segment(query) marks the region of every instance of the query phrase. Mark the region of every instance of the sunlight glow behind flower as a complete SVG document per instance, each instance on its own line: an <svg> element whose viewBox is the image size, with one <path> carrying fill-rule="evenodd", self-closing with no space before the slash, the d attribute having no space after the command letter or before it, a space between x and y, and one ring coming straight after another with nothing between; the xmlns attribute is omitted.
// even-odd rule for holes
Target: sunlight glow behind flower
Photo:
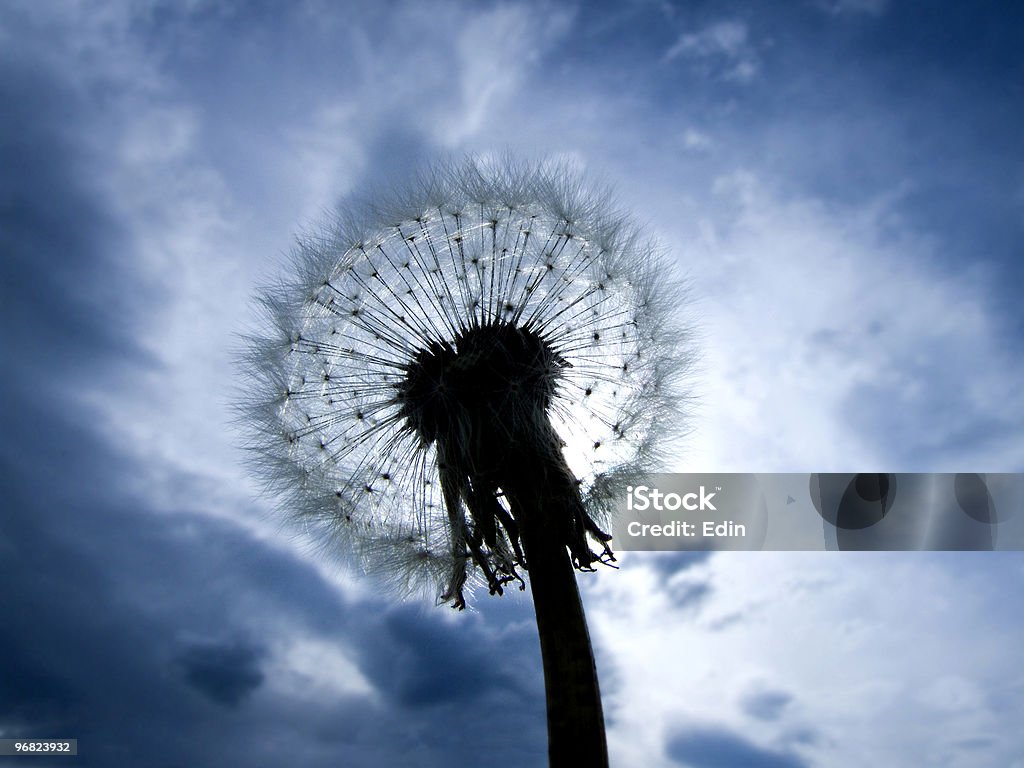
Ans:
<svg viewBox="0 0 1024 768"><path fill-rule="evenodd" d="M403 194L339 217L325 232L300 240L294 280L266 290L261 298L272 331L252 341L249 371L254 383L246 409L259 470L290 515L328 535L322 540L363 570L378 574L403 593L427 588L461 608L464 584L486 584L493 594L518 576L523 558L504 490L483 479L508 459L502 443L543 442L553 427L555 452L584 504L566 542L579 569L611 556L603 531L613 493L639 472L652 469L664 439L679 426L680 374L688 362L686 336L675 319L682 296L651 244L628 218L612 209L607 192L596 192L576 173L560 165L518 165L509 162L472 161L433 169ZM592 553L585 538L597 543L604 553Z"/></svg>

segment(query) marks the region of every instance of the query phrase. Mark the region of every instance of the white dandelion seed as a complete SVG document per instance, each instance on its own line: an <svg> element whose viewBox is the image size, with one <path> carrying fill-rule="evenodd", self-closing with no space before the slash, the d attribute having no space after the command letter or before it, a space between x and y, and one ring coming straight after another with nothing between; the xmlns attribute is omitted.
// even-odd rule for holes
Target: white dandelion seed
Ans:
<svg viewBox="0 0 1024 768"><path fill-rule="evenodd" d="M543 496L560 499L555 533L579 570L611 558L606 528L613 494L642 471L651 470L664 439L679 425L680 375L689 361L687 340L675 317L682 296L651 243L627 217L611 209L608 193L595 193L579 175L562 166L469 162L434 169L403 194L338 218L327 230L299 241L294 278L261 294L271 331L250 343L247 415L261 475L289 514L328 535L325 539L351 562L405 592L429 588L441 600L463 608L467 586L480 584L497 594L526 567L522 538L523 497L543 486Z"/></svg>

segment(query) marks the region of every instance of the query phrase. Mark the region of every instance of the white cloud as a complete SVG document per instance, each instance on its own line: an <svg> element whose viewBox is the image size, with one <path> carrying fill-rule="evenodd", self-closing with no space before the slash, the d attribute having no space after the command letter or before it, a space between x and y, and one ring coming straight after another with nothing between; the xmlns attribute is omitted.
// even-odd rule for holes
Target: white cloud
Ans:
<svg viewBox="0 0 1024 768"><path fill-rule="evenodd" d="M486 121L488 111L516 93L528 71L536 64L549 45L567 31L572 15L564 10L549 8L538 9L520 5L501 5L468 19L459 32L457 46L461 102L459 108L437 125L437 140L446 146L455 147L480 130ZM519 108L530 108L524 99Z"/></svg>
<svg viewBox="0 0 1024 768"><path fill-rule="evenodd" d="M712 138L707 134L690 127L685 130L682 136L682 142L685 149L692 152L705 152L713 146L714 142Z"/></svg>
<svg viewBox="0 0 1024 768"><path fill-rule="evenodd" d="M275 692L292 698L324 704L340 698L365 697L372 702L376 697L375 690L356 665L336 642L330 642L311 637L292 637L282 641L274 649L264 669L267 679L266 685Z"/></svg>
<svg viewBox="0 0 1024 768"><path fill-rule="evenodd" d="M293 186L288 191L292 199L302 201L299 209L308 213L328 206L341 190L348 189L365 169L366 157L365 114L360 114L357 100L327 100L317 105L307 120L286 126L283 132L284 144L282 153L288 160L280 167L282 179ZM284 159L279 156L274 160Z"/></svg>
<svg viewBox="0 0 1024 768"><path fill-rule="evenodd" d="M683 33L664 55L666 61L682 58L689 60L699 71L728 80L743 83L753 80L759 72L759 60L748 39L748 30L746 24L736 21L718 21L697 32Z"/></svg>
<svg viewBox="0 0 1024 768"><path fill-rule="evenodd" d="M965 466L981 466L990 471L1015 471L1024 445L1018 428L1024 416L1024 400L1014 385L1023 375L1020 362L1003 351L1009 333L989 307L990 284L984 273L966 266L954 273L938 264L929 238L893 228L894 199L884 197L862 208L842 209L808 199L781 199L749 172L722 176L716 183L717 217L704 220L698 239L678 247L689 256L701 303L705 358L701 419L690 464L719 471L959 471Z"/></svg>

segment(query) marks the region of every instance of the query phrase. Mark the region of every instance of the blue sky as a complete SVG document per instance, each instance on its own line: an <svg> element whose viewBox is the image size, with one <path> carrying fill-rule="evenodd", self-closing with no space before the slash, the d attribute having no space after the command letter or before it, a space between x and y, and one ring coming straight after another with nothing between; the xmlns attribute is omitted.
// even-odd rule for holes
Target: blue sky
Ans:
<svg viewBox="0 0 1024 768"><path fill-rule="evenodd" d="M253 318L251 294L283 268L294 237L344 198L446 153L511 151L572 161L615 184L619 201L649 226L689 280L702 354L691 434L669 469L723 471L1023 471L1024 439L1022 268L1024 21L1011 5L847 0L679 3L150 3L5 3L0 13L0 276L5 412L0 450L0 736L78 737L81 766L346 765L474 765L496 753L510 766L538 765L546 750L540 658L528 600L480 596L469 613L390 601L282 530L243 469L230 409L240 383L230 353ZM1015 554L762 553L677 556L626 553L621 567L583 580L603 689L613 765L666 767L1024 766L1021 618L1004 599L1024 587L1024 560Z"/></svg>

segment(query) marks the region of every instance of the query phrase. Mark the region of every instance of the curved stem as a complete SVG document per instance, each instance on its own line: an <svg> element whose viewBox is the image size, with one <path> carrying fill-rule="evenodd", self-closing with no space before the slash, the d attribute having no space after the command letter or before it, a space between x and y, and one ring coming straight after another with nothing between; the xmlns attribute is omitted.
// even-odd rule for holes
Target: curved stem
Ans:
<svg viewBox="0 0 1024 768"><path fill-rule="evenodd" d="M528 494L518 505L518 516L539 632L546 691L550 767L585 766L589 768L607 768L608 760L603 714L596 668L584 611L573 568L564 541L553 528L552 515L546 514L535 494ZM527 499L536 499L535 504L523 503Z"/></svg>

